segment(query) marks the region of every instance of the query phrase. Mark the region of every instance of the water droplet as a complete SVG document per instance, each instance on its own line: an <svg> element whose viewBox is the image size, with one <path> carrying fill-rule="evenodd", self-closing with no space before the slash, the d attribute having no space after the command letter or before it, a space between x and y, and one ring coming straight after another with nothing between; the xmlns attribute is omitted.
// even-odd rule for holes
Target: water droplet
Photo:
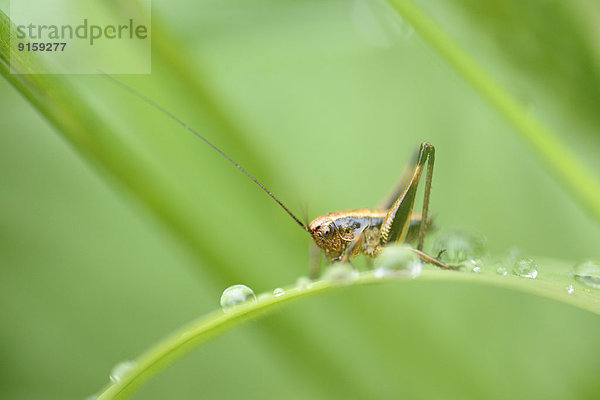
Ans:
<svg viewBox="0 0 600 400"><path fill-rule="evenodd" d="M85 398L85 400L96 400L98 396L98 394L94 394L92 395L91 395Z"/></svg>
<svg viewBox="0 0 600 400"><path fill-rule="evenodd" d="M280 288L276 288L277 289L274 289L273 294L276 298L277 297L284 295L285 293L284 289Z"/></svg>
<svg viewBox="0 0 600 400"><path fill-rule="evenodd" d="M486 254L485 239L480 236L468 233L456 231L458 232L451 232L439 235L434 243L432 251L433 255L436 256L441 253L440 259L448 264L459 265L466 261L473 260L477 260L483 258Z"/></svg>
<svg viewBox="0 0 600 400"><path fill-rule="evenodd" d="M133 368L135 367L135 362L131 361L123 361L118 364L111 370L110 375L109 377L111 382L120 382L123 377L126 374Z"/></svg>
<svg viewBox="0 0 600 400"><path fill-rule="evenodd" d="M361 39L370 44L379 47L390 47L399 38L410 39L414 32L413 27L408 23L384 0L356 0L352 11L356 29Z"/></svg>
<svg viewBox="0 0 600 400"><path fill-rule="evenodd" d="M514 262L512 273L516 275L521 277L533 279L537 277L538 272L537 265L533 259L529 258L522 258Z"/></svg>
<svg viewBox="0 0 600 400"><path fill-rule="evenodd" d="M499 266L496 270L496 272L498 275L505 276L507 275L507 269L503 266Z"/></svg>
<svg viewBox="0 0 600 400"><path fill-rule="evenodd" d="M256 301L256 297L253 291L248 287L239 283L238 285L234 285L225 289L221 297L220 302L223 311L228 312L233 310L237 306L241 304L254 302Z"/></svg>
<svg viewBox="0 0 600 400"><path fill-rule="evenodd" d="M342 284L351 282L358 278L359 274L351 264L347 263L335 263L327 266L323 275L323 279L336 283Z"/></svg>
<svg viewBox="0 0 600 400"><path fill-rule="evenodd" d="M312 287L312 282L308 277L302 276L296 280L296 285L299 289L304 290L311 289Z"/></svg>
<svg viewBox="0 0 600 400"><path fill-rule="evenodd" d="M572 294L574 292L574 288L572 284L569 284L565 289L565 290L567 293L568 294Z"/></svg>
<svg viewBox="0 0 600 400"><path fill-rule="evenodd" d="M481 260L470 259L465 261L461 264L461 269L467 272L478 273L482 272L481 271Z"/></svg>
<svg viewBox="0 0 600 400"><path fill-rule="evenodd" d="M375 259L375 276L381 278L399 275L414 277L420 275L422 268L421 262L418 256L406 245L394 245L385 247L381 254Z"/></svg>
<svg viewBox="0 0 600 400"><path fill-rule="evenodd" d="M593 288L600 289L600 262L593 260L587 260L577 264L574 268L573 276L577 280L585 285Z"/></svg>

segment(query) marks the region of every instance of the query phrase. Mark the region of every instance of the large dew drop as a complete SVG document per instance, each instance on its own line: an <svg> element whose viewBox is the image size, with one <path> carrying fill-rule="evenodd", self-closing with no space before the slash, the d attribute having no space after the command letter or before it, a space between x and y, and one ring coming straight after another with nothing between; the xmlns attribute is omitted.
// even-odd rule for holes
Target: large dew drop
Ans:
<svg viewBox="0 0 600 400"><path fill-rule="evenodd" d="M573 275L575 279L589 287L600 289L600 262L593 260L586 260L575 265Z"/></svg>
<svg viewBox="0 0 600 400"><path fill-rule="evenodd" d="M394 245L384 248L382 252L375 260L375 276L381 278L401 275L413 277L420 275L422 268L421 262L418 256L406 245Z"/></svg>
<svg viewBox="0 0 600 400"><path fill-rule="evenodd" d="M537 265L533 259L529 258L522 258L515 261L513 267L513 271L512 269L513 274L524 278L535 279L538 273Z"/></svg>
<svg viewBox="0 0 600 400"><path fill-rule="evenodd" d="M220 302L222 308L224 312L228 312L233 310L237 306L241 304L248 303L256 301L256 296L254 292L249 287L239 284L226 288L221 297Z"/></svg>
<svg viewBox="0 0 600 400"><path fill-rule="evenodd" d="M126 374L132 369L135 367L135 363L132 361L123 361L115 366L111 371L109 377L111 382L120 382L123 377Z"/></svg>
<svg viewBox="0 0 600 400"><path fill-rule="evenodd" d="M481 260L486 254L485 238L468 233L456 231L443 234L438 236L433 245L432 252L434 256L440 254L440 259L445 262L452 265L459 265L463 263L469 263L473 260Z"/></svg>

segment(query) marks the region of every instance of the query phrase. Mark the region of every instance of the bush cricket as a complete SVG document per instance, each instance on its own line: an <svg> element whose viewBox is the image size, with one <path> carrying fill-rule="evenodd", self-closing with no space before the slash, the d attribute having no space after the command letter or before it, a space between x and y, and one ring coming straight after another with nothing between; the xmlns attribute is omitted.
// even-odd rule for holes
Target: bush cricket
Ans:
<svg viewBox="0 0 600 400"><path fill-rule="evenodd" d="M213 149L237 168L265 192L305 231L311 235L314 249L318 249L332 262L345 262L361 253L368 257L374 257L381 252L383 247L389 244L417 239L417 248L411 248L423 261L445 269L457 269L458 267L448 265L422 251L428 223L428 209L435 156L435 147L427 142L422 142L414 152L412 161L405 168L397 185L382 201L376 209L365 208L340 211L326 214L313 219L309 224L305 224L282 203L271 191L224 152L203 136L173 114L149 98L127 85L109 75L103 75L120 87L141 99L169 117ZM421 214L412 212L419 182L426 165L426 171L423 207ZM313 279L318 275L320 261L317 252L310 251L318 257L311 257L310 275Z"/></svg>

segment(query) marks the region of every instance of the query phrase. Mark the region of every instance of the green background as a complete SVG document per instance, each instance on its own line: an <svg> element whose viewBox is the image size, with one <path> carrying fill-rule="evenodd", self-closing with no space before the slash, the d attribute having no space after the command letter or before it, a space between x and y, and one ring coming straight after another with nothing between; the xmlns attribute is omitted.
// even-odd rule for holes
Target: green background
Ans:
<svg viewBox="0 0 600 400"><path fill-rule="evenodd" d="M516 245L526 255L566 260L565 266L586 258L600 257L600 229L560 186L512 127L396 15L384 3L371 1L153 1L153 74L120 78L169 109L219 146L263 182L300 216L306 208L310 219L329 211L374 206L395 182L415 145L426 139L437 149L431 208L440 229L463 228L486 235L491 254L500 256ZM147 162L149 174L166 183L183 200L196 243L186 243L98 163L78 152L4 80L0 80L0 302L0 397L8 399L82 399L102 388L113 365L136 356L177 327L219 306L220 293L229 285L243 282L258 293L291 283L308 272L308 237L276 205L222 158L158 112L98 76L68 76L70 82L126 143L121 156L126 160L131 149ZM353 288L299 302L267 318L243 326L207 344L154 378L133 399L197 398L594 398L598 392L600 321L596 315L550 300L488 286L437 282L417 281ZM516 1L422 0L415 2L542 121L549 125L592 171L599 171L600 84L599 5L590 1ZM1 1L0 8L8 14L8 2Z"/></svg>

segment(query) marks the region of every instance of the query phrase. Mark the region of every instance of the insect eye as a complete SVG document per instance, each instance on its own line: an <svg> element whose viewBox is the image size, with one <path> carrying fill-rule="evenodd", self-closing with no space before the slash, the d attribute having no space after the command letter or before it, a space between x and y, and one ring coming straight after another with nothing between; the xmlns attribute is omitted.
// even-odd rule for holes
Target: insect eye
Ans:
<svg viewBox="0 0 600 400"><path fill-rule="evenodd" d="M324 227L323 226L322 232L323 236L325 236L326 237L331 235L332 231L331 227L332 226L328 225Z"/></svg>

